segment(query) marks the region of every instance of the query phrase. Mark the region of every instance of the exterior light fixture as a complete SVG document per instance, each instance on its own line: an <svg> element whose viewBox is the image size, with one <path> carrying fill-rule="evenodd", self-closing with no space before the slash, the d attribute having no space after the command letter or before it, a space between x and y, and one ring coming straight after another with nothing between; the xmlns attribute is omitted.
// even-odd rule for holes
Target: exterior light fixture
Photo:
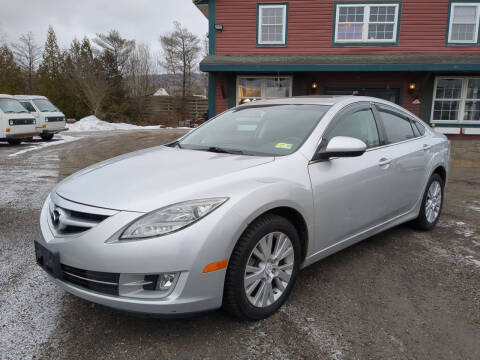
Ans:
<svg viewBox="0 0 480 360"><path fill-rule="evenodd" d="M217 32L222 32L223 30L223 24L215 24L214 27Z"/></svg>
<svg viewBox="0 0 480 360"><path fill-rule="evenodd" d="M318 87L318 85L316 81L313 81L311 87L312 85L312 89L317 89Z"/></svg>
<svg viewBox="0 0 480 360"><path fill-rule="evenodd" d="M413 82L409 84L409 89L410 91L414 91L416 88L416 84Z"/></svg>

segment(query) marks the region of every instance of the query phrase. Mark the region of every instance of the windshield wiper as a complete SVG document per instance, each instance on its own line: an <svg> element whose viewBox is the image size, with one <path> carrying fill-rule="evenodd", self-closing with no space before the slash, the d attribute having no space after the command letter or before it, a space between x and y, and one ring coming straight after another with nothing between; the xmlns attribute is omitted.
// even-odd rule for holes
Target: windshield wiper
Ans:
<svg viewBox="0 0 480 360"><path fill-rule="evenodd" d="M207 148L207 151L212 152L219 153L238 154L244 154L244 152L240 150L228 149L223 148L214 146Z"/></svg>

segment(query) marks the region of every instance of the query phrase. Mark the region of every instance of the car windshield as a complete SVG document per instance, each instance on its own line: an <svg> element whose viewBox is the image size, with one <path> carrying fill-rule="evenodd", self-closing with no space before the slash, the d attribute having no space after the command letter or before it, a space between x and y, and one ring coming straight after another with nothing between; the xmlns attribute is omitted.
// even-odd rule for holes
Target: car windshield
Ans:
<svg viewBox="0 0 480 360"><path fill-rule="evenodd" d="M279 156L291 154L301 146L328 110L330 106L318 105L270 105L266 106L258 105L251 105L236 108L217 116L189 134L177 143L180 147L189 149L252 155Z"/></svg>
<svg viewBox="0 0 480 360"><path fill-rule="evenodd" d="M22 106L18 100L12 99L0 99L0 109L5 113L27 113L28 111Z"/></svg>
<svg viewBox="0 0 480 360"><path fill-rule="evenodd" d="M37 100L33 100L33 101L37 107L41 112L59 112L59 111L49 100L45 99L35 99Z"/></svg>

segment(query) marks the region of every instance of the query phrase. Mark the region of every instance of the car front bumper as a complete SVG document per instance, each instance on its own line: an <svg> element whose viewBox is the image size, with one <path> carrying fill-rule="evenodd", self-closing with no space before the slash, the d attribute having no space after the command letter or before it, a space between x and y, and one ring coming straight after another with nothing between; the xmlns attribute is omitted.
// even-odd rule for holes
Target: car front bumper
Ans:
<svg viewBox="0 0 480 360"><path fill-rule="evenodd" d="M38 135L38 132L28 132L26 133L19 133L7 134L6 137L7 141L9 139L27 139Z"/></svg>
<svg viewBox="0 0 480 360"><path fill-rule="evenodd" d="M69 129L67 128L61 128L57 129L41 129L41 133L42 135L55 134L66 131Z"/></svg>
<svg viewBox="0 0 480 360"><path fill-rule="evenodd" d="M139 216L139 213L119 211L93 228L78 236L59 236L53 231L47 201L42 210L40 221L40 230L36 242L58 256L60 266L81 269L87 273L92 272L112 273L120 275L119 288L122 289L123 278L142 278L146 275L175 272L179 274L173 289L167 296L160 298L147 294L139 288L126 294L121 291L117 294L110 294L90 288L82 282L70 281L60 273L48 272L57 284L66 291L81 298L110 307L126 311L154 314L165 316L176 316L196 313L219 308L222 304L223 288L226 269L206 273L202 272L207 264L228 258L231 250L231 242L237 239L245 225L243 219L231 211L218 209L193 225L175 233L156 238L132 241L112 241L123 227ZM227 232L231 234L231 238L226 237ZM232 232L236 227L239 232Z"/></svg>

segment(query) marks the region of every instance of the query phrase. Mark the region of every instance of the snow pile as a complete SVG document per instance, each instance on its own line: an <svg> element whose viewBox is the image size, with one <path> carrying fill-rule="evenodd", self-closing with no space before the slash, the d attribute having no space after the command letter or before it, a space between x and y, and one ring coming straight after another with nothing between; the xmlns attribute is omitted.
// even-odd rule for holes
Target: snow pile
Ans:
<svg viewBox="0 0 480 360"><path fill-rule="evenodd" d="M111 123L103 121L99 119L94 115L90 115L72 124L66 124L67 128L72 132L95 131L102 131L125 130L132 130L153 129L157 129L161 128L157 125L153 126L140 126L131 124L123 123Z"/></svg>
<svg viewBox="0 0 480 360"><path fill-rule="evenodd" d="M161 88L157 90L153 95L154 96L169 96L168 92L163 88Z"/></svg>

